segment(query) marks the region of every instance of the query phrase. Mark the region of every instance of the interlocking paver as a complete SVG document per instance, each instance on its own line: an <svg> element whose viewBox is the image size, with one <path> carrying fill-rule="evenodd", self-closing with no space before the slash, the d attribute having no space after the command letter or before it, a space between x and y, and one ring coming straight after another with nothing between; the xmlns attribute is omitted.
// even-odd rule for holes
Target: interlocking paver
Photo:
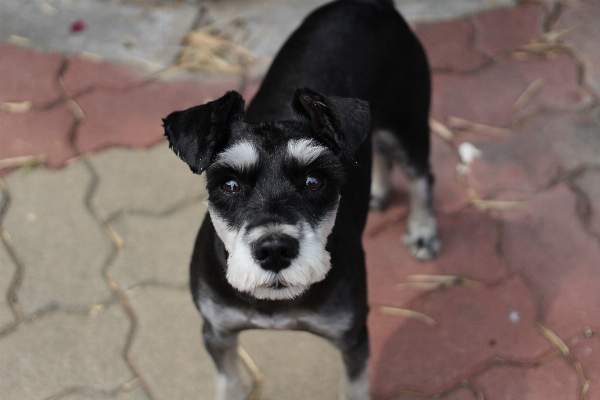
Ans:
<svg viewBox="0 0 600 400"><path fill-rule="evenodd" d="M305 332L256 330L242 332L241 343L252 357L265 377L261 399L268 400L276 400L281 399L284 392L286 399L295 400L309 399L320 400L337 399L340 378L344 370L339 351L323 339Z"/></svg>
<svg viewBox="0 0 600 400"><path fill-rule="evenodd" d="M597 133L600 129L600 122L597 111L593 113L540 115L530 119L503 137L491 137L483 135L466 135L461 138L472 143L482 152L481 158L474 161L469 176L469 182L480 195L494 194L494 198L509 200L527 199L537 191L547 186L559 167L570 169L587 163L600 164L600 137ZM594 193L595 184L590 186L590 196ZM581 177L593 181L593 175Z"/></svg>
<svg viewBox="0 0 600 400"><path fill-rule="evenodd" d="M101 390L112 390L127 382L133 378L132 372L128 369L123 357L124 340L130 324L121 308L114 305L94 316L66 314L60 311L51 314L12 333L0 341L0 356L2 368L0 370L0 389L3 399L12 400L47 398L67 388L78 386Z"/></svg>
<svg viewBox="0 0 600 400"><path fill-rule="evenodd" d="M67 108L61 105L46 111L30 111L26 113L0 113L0 159L23 156L46 156L48 167L60 167L65 165L68 160L76 156L75 151L69 143L69 134L74 122L74 118Z"/></svg>
<svg viewBox="0 0 600 400"><path fill-rule="evenodd" d="M577 65L567 54L560 54L550 59L542 59L534 58L501 60L468 75L437 73L433 75L433 98L432 115L444 123L448 117L459 117L470 121L501 127L510 125L516 118L546 109L572 109L590 101L587 96L577 85ZM543 85L537 94L531 96L521 109L514 105L533 83L542 79Z"/></svg>
<svg viewBox="0 0 600 400"><path fill-rule="evenodd" d="M561 30L574 28L564 37L563 41L573 49L577 55L583 62L585 69L585 82L595 90L596 96L600 96L600 46L597 39L600 35L600 26L597 22L600 18L600 3L596 0L583 0L575 3L571 3L570 6L565 8L555 28Z"/></svg>
<svg viewBox="0 0 600 400"><path fill-rule="evenodd" d="M188 291L156 287L135 288L129 295L138 319L138 326L131 349L132 359L143 372L143 376L156 399L212 399L214 395L214 384L215 374L212 362L202 344L201 335L201 320L192 302Z"/></svg>
<svg viewBox="0 0 600 400"><path fill-rule="evenodd" d="M500 357L514 361L533 362L550 350L552 346L535 330L536 305L531 298L527 287L519 277L513 277L500 284L485 288L469 287L457 287L435 295L418 305L415 309L434 319L438 325L431 327L421 321L384 315L374 310L369 319L372 339L372 355L373 387L376 398L383 398L398 390L416 390L432 393L444 391L468 376L494 357Z"/></svg>
<svg viewBox="0 0 600 400"><path fill-rule="evenodd" d="M600 277L598 273L598 260L600 260L600 242L585 231L578 215L576 197L564 184L546 191L529 200L521 209L504 213L503 249L508 260L517 268L521 269L537 287L544 299L543 322L564 340L584 331L586 327L600 328L600 315L597 311L600 303Z"/></svg>
<svg viewBox="0 0 600 400"><path fill-rule="evenodd" d="M120 148L112 148L94 156L90 159L100 179L96 193L93 199L94 206L103 217L107 217L113 213L122 209L129 210L141 210L158 214L165 212L183 202L193 198L198 198L206 194L204 177L192 173L187 165L177 157L165 142L146 150L135 150Z"/></svg>
<svg viewBox="0 0 600 400"><path fill-rule="evenodd" d="M106 300L110 295L110 291L103 278L102 269L107 259L110 249L106 236L99 224L86 209L84 202L87 187L92 180L83 163L78 163L57 172L40 168L26 174L15 173L8 176L7 185L12 197L12 201L3 225L11 236L14 247L26 269L23 285L18 293L19 301L25 314L31 313L52 303L74 306L86 306L92 303Z"/></svg>
<svg viewBox="0 0 600 400"><path fill-rule="evenodd" d="M511 366L501 366L492 368L475 379L475 384L489 400L510 400L514 399L525 400L550 399L573 400L581 399L579 391L581 387L576 372L565 359L559 357L548 362L539 367L533 368L527 368Z"/></svg>
<svg viewBox="0 0 600 400"><path fill-rule="evenodd" d="M61 95L56 83L56 78L64 58L59 54L38 51L0 42L0 102L17 102L30 101L34 107L42 107L58 100Z"/></svg>
<svg viewBox="0 0 600 400"><path fill-rule="evenodd" d="M139 69L123 64L116 64L100 59L87 58L79 56L70 55L66 57L67 61L67 66L61 76L66 87L73 96L77 96L81 92L95 88L101 88L119 90L124 90L139 82L144 78L148 78L148 74Z"/></svg>
<svg viewBox="0 0 600 400"><path fill-rule="evenodd" d="M491 57L495 57L512 51L521 46L528 44L534 39L542 35L545 13L542 5L534 4L527 4L500 10L484 12L477 14L472 17L473 24L476 30L475 41L477 48L484 52Z"/></svg>
<svg viewBox="0 0 600 400"><path fill-rule="evenodd" d="M600 165L598 165L596 169L589 169L583 176L576 180L576 184L582 189L590 201L591 209L589 215L589 224L591 232L600 240Z"/></svg>
<svg viewBox="0 0 600 400"><path fill-rule="evenodd" d="M199 12L199 7L190 4L180 3L176 6L156 7L148 7L148 1L135 5L130 4L96 1L79 1L51 0L43 2L3 1L0 17L0 39L6 41L13 35L24 37L33 45L49 50L58 50L65 53L90 52L115 61L133 61L142 59L143 63L168 65L178 52L180 40L187 30L191 28ZM71 26L73 22L82 20L84 24L83 29L72 33Z"/></svg>
<svg viewBox="0 0 600 400"><path fill-rule="evenodd" d="M220 97L228 90L241 90L241 78L234 76L225 78L215 78L201 82L183 81L157 82L135 87L125 91L118 91L103 89L95 90L77 97L76 100L86 115L85 119L79 130L78 141L84 151L97 151L113 145L121 145L139 147L146 147L164 140L163 136L164 132L161 119L165 117L174 110L182 110Z"/></svg>
<svg viewBox="0 0 600 400"><path fill-rule="evenodd" d="M595 399L600 398L600 385L597 384L600 382L600 342L598 339L598 334L596 331L595 338L591 339L585 339L577 345L572 348L572 355L577 361L581 363L583 374L590 384L589 386L588 399Z"/></svg>
<svg viewBox="0 0 600 400"><path fill-rule="evenodd" d="M139 326L132 349L134 362L139 366L154 395L163 399L213 398L215 371L212 361L202 345L200 331L201 321L187 291L155 287L135 288L131 293L131 300L139 319ZM248 331L241 334L241 343L252 357L266 378L261 399L270 400L280 399L285 392L285 399L296 400L311 398L316 400L335 398L342 367L339 352L323 340L307 333L298 332ZM281 358L282 353L289 355Z"/></svg>
<svg viewBox="0 0 600 400"><path fill-rule="evenodd" d="M471 21L467 18L460 19L431 24L421 25L415 27L415 33L421 41L427 52L430 67L434 70L448 70L460 72L467 72L483 65L488 59L475 48L475 29Z"/></svg>
<svg viewBox="0 0 600 400"><path fill-rule="evenodd" d="M197 200L193 205L177 211L167 217L158 217L138 215L128 215L120 219L113 224L114 228L124 241L124 246L119 253L113 265L115 279L123 286L127 288L137 284L149 281L154 281L166 284L186 287L188 280L188 266L197 232L206 212L206 205Z"/></svg>
<svg viewBox="0 0 600 400"><path fill-rule="evenodd" d="M0 292L2 295L0 302L0 331L3 327L7 326L15 321L15 317L12 311L7 298L7 294L12 282L14 276L17 271L17 268L3 244L4 243L0 243Z"/></svg>
<svg viewBox="0 0 600 400"><path fill-rule="evenodd" d="M100 396L92 391L84 391L73 394L60 397L61 400L91 400L101 398L105 398L113 400L148 400L148 397L142 387L138 387L126 392L121 392L115 395L100 395Z"/></svg>

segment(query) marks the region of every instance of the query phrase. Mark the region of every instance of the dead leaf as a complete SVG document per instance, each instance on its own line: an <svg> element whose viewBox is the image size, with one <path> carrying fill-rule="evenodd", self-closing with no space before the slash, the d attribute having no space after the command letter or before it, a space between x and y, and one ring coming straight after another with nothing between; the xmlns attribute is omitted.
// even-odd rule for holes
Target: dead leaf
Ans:
<svg viewBox="0 0 600 400"><path fill-rule="evenodd" d="M448 128L440 122L432 118L429 121L429 123L431 130L437 134L443 139L449 141L453 140L455 136L453 132Z"/></svg>
<svg viewBox="0 0 600 400"><path fill-rule="evenodd" d="M47 157L44 155L37 156L23 156L10 158L0 159L0 169L11 168L18 168L30 166L35 166L47 163Z"/></svg>
<svg viewBox="0 0 600 400"><path fill-rule="evenodd" d="M437 323L430 317L426 315L413 310L403 309L392 307L385 306L381 306L379 309L380 312L384 314L403 317L412 319L416 319L426 324L431 327L434 327Z"/></svg>
<svg viewBox="0 0 600 400"><path fill-rule="evenodd" d="M521 108L533 97L541 91L545 84L545 80L542 78L538 78L527 87L525 91L521 94L514 104L515 108Z"/></svg>
<svg viewBox="0 0 600 400"><path fill-rule="evenodd" d="M30 111L32 107L32 103L29 101L24 101L20 102L4 102L0 103L0 111L10 113L22 113Z"/></svg>
<svg viewBox="0 0 600 400"><path fill-rule="evenodd" d="M450 127L455 129L460 130L468 131L474 133L486 134L494 136L505 136L511 133L511 130L506 128L497 127L469 121L462 118L452 116L448 118L448 123Z"/></svg>
<svg viewBox="0 0 600 400"><path fill-rule="evenodd" d="M542 325L538 323L537 325L538 329L542 335L546 337L556 349L560 351L563 356L569 356L570 352L569 348L559 336L551 330Z"/></svg>

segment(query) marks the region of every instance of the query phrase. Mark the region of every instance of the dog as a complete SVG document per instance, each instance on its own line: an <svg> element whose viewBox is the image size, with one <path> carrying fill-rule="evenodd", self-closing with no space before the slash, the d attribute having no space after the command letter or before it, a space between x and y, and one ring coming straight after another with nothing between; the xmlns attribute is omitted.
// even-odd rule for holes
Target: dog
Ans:
<svg viewBox="0 0 600 400"><path fill-rule="evenodd" d="M390 173L393 161L398 162L410 180L410 210L404 243L418 260L431 259L440 249L432 203L433 177L429 163L430 72L424 50L390 0L340 0L325 5L310 14L280 49L247 111L242 96L233 90L216 100L168 115L162 122L171 148L197 174L205 173L209 209L197 236L190 266L191 293L203 320L202 337L218 371L216 399L247 399L248 391L241 379L237 350L239 331L256 328L306 330L327 339L342 352L345 369L340 390L340 399L369 400L368 366L369 346L366 319L368 313L365 262L361 238L369 208L384 208L390 191Z"/></svg>

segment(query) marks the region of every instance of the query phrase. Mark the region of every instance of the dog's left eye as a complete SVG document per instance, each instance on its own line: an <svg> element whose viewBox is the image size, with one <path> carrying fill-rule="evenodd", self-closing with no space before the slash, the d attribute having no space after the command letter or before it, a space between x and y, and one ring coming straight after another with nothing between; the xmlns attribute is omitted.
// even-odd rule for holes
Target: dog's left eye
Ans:
<svg viewBox="0 0 600 400"><path fill-rule="evenodd" d="M241 189L237 181L233 180L229 180L221 186L222 190L229 193L236 193L240 191Z"/></svg>
<svg viewBox="0 0 600 400"><path fill-rule="evenodd" d="M306 177L305 188L314 191L319 190L323 185L323 179L320 177L316 175L309 175Z"/></svg>

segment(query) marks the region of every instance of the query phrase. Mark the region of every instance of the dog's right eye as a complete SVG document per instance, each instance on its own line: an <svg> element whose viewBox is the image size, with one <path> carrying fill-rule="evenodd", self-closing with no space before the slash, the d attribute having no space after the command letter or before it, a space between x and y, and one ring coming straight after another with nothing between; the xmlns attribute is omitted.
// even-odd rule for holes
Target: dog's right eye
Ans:
<svg viewBox="0 0 600 400"><path fill-rule="evenodd" d="M232 179L223 184L221 187L222 190L229 193L236 193L240 191L241 189L239 185L236 181Z"/></svg>

